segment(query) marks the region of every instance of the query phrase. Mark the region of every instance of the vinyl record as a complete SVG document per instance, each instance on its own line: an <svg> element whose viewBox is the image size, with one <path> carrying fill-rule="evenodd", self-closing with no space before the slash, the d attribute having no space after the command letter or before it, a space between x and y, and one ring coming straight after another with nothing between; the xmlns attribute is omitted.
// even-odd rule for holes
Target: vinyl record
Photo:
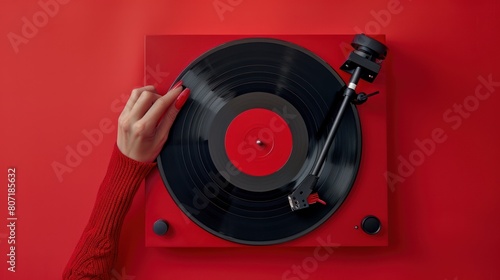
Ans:
<svg viewBox="0 0 500 280"><path fill-rule="evenodd" d="M315 204L306 209L292 212L286 197L311 170L324 142L334 114L340 104L344 83L333 69L320 58L309 51L291 43L278 40L257 38L239 40L227 43L209 51L191 63L178 77L191 91L191 96L179 114L170 132L168 140L158 158L159 169L168 191L181 210L199 226L218 237L241 244L262 245L282 243L304 235L319 226L338 209L348 194L354 182L359 165L361 150L361 133L359 119L355 106L351 105L346 111L318 181L317 192L327 205Z"/></svg>

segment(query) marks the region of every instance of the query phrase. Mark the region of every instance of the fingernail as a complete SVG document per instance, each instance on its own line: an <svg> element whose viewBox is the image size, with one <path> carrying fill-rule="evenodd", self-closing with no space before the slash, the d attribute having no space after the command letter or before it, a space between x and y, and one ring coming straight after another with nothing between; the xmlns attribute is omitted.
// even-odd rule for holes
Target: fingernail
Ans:
<svg viewBox="0 0 500 280"><path fill-rule="evenodd" d="M181 80L179 81L171 87L173 88L171 89L176 89L177 88L183 84L183 81Z"/></svg>
<svg viewBox="0 0 500 280"><path fill-rule="evenodd" d="M190 94L190 90L191 89L187 88L183 90L177 98L175 102L175 108L179 110L182 108L182 107L186 102Z"/></svg>

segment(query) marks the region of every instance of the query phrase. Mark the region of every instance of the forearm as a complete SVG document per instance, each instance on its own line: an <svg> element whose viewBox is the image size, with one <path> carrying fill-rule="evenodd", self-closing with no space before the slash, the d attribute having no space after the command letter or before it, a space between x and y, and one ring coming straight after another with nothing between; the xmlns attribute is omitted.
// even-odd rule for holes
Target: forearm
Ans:
<svg viewBox="0 0 500 280"><path fill-rule="evenodd" d="M133 198L145 176L155 167L155 163L141 163L128 158L122 154L115 146L108 168L107 172L98 192L95 204L87 225L63 274L63 279L109 279L111 270L117 255L117 251L119 236L123 222L132 202Z"/></svg>
<svg viewBox="0 0 500 280"><path fill-rule="evenodd" d="M133 90L129 99L118 119L117 141L110 162L107 173L98 192L95 205L87 225L63 274L63 279L110 279L110 273L117 255L117 249L120 231L125 217L140 184L146 176L156 165L155 163L148 163L154 160L164 145L175 118L189 97L190 89L182 87L182 81L178 81L168 93L162 96L156 92L155 86L147 86Z"/></svg>

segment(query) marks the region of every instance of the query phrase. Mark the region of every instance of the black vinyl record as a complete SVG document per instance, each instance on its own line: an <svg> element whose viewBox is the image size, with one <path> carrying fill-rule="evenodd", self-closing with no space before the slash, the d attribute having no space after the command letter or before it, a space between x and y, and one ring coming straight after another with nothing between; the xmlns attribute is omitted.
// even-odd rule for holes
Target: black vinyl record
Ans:
<svg viewBox="0 0 500 280"><path fill-rule="evenodd" d="M273 39L252 38L229 42L209 51L191 63L178 77L191 91L190 98L184 106L171 129L168 140L158 158L159 169L168 191L182 211L199 226L220 238L239 243L253 245L266 245L286 242L310 232L332 216L347 196L353 184L358 170L361 153L361 135L360 124L356 108L352 105L347 108L317 184L317 192L326 205L314 204L306 209L292 212L286 196L308 175L324 143L334 114L340 105L344 83L333 69L320 58L309 51L291 43ZM243 112L257 108L272 111L286 121L290 131L292 141L291 152L287 160L278 171L263 176L256 176L242 172L229 160L224 143L228 128L234 118Z"/></svg>

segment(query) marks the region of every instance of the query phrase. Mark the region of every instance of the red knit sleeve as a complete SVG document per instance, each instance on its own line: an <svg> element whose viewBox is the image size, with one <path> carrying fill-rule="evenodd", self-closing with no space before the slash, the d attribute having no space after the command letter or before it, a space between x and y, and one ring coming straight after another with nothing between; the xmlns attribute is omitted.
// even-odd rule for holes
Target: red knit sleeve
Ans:
<svg viewBox="0 0 500 280"><path fill-rule="evenodd" d="M111 279L111 270L116 259L119 236L125 216L129 209L134 196L142 181L146 176L156 165L155 163L145 163L132 160L121 153L115 143L115 145L107 172L98 192L93 210L87 225L63 273L63 279Z"/></svg>

